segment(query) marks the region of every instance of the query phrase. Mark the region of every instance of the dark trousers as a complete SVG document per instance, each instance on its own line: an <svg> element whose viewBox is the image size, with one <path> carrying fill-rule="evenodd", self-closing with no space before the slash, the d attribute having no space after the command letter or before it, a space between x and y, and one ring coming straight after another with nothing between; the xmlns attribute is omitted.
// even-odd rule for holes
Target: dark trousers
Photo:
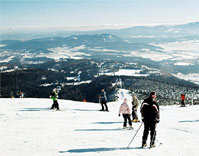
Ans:
<svg viewBox="0 0 199 156"><path fill-rule="evenodd" d="M53 100L53 105L51 107L51 109L57 108L55 109L59 110L59 105L56 99L54 102Z"/></svg>
<svg viewBox="0 0 199 156"><path fill-rule="evenodd" d="M108 109L107 102L105 101L101 101L102 110L104 110L108 111ZM105 105L105 110L104 108Z"/></svg>
<svg viewBox="0 0 199 156"><path fill-rule="evenodd" d="M150 144L154 144L155 143L156 135L156 122L144 122L144 130L142 139L142 143L146 144L144 143L146 143L149 132L150 130L150 142L151 140Z"/></svg>
<svg viewBox="0 0 199 156"><path fill-rule="evenodd" d="M181 100L181 106L185 106L184 100Z"/></svg>
<svg viewBox="0 0 199 156"><path fill-rule="evenodd" d="M133 121L134 119L138 120L137 109L132 108L132 115Z"/></svg>
<svg viewBox="0 0 199 156"><path fill-rule="evenodd" d="M126 128L127 124L127 119L128 121L130 126L132 126L132 124L131 119L129 114L123 114L124 122L123 126L125 126Z"/></svg>

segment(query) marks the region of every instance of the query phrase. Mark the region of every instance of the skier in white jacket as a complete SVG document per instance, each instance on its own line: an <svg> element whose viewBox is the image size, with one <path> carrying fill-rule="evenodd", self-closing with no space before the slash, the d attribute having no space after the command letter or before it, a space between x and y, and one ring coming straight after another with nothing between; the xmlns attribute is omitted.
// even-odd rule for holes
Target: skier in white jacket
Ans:
<svg viewBox="0 0 199 156"><path fill-rule="evenodd" d="M127 101L126 97L121 105L119 110L119 114L118 114L120 118L120 114L122 113L124 119L123 128L126 128L127 126L127 119L130 127L129 129L133 129L132 126L132 122L130 116L131 116L130 113L131 113L130 108L127 103Z"/></svg>

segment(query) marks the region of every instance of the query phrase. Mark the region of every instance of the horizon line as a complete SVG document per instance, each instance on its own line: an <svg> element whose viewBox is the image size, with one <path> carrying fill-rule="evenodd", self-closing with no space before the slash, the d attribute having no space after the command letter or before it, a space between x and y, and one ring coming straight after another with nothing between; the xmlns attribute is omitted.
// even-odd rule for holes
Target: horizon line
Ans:
<svg viewBox="0 0 199 156"><path fill-rule="evenodd" d="M121 29L134 27L141 26L146 26L150 27L159 26L165 25L163 26L171 26L185 24L191 23L195 23L199 22L199 21L190 21L192 22L169 23L163 23L145 24L111 24L93 25L78 25L64 26L60 26L44 27L46 26L38 27L32 27L34 26L26 27L12 27L0 28L0 31L8 31L12 32L17 31L38 30L46 29L50 30L55 29L61 29L71 31L88 31L97 30L114 29Z"/></svg>

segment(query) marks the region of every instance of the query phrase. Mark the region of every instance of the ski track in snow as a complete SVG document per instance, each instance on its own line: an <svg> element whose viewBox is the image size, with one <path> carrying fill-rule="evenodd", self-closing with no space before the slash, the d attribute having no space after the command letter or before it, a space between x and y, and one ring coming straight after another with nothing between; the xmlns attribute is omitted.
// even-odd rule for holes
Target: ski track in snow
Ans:
<svg viewBox="0 0 199 156"><path fill-rule="evenodd" d="M140 149L143 130L143 125L134 140L128 149L126 149L134 134L135 134L141 123L133 123L133 130L122 130L123 118L118 116L119 107L124 97L128 97L128 104L131 105L131 98L127 90L120 90L120 99L116 102L107 103L111 112L105 112L97 111L101 108L100 104L80 102L78 102L67 100L58 100L60 107L63 111L53 111L49 109L53 102L49 99L32 99L28 98L22 99L0 99L0 103L1 107L0 112L0 155L5 156L88 156L93 156L97 155L102 156L127 156L131 155L138 156L196 156L199 152L198 144L197 144L199 137L199 120L198 115L199 109L199 105L183 107L175 106L160 106L161 110L160 115L160 122L157 126L157 142L163 143L162 145L152 149ZM138 109L139 118L141 117Z"/></svg>

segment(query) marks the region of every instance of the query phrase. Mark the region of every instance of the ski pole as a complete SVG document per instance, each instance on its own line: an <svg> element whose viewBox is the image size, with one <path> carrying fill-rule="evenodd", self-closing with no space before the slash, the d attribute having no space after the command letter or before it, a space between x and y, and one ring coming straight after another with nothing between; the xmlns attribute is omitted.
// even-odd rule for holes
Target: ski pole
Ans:
<svg viewBox="0 0 199 156"><path fill-rule="evenodd" d="M128 149L130 145L134 139L140 129L143 124L143 121L135 134L127 147Z"/></svg>

